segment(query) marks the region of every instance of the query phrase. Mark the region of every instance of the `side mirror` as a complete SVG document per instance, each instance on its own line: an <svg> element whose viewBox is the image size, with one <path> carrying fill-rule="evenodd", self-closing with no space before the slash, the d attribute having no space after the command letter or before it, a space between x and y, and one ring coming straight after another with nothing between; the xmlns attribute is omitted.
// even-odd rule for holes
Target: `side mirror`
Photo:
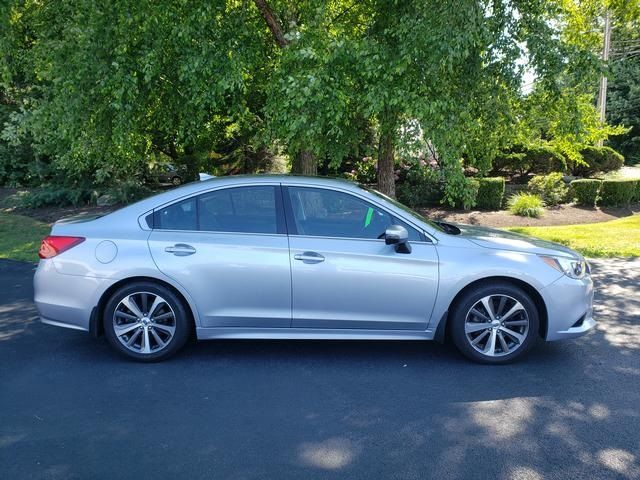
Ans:
<svg viewBox="0 0 640 480"><path fill-rule="evenodd" d="M397 225L392 225L387 228L384 235L386 245L396 245L396 252L406 254L411 253L411 247L408 241L408 231L403 226Z"/></svg>

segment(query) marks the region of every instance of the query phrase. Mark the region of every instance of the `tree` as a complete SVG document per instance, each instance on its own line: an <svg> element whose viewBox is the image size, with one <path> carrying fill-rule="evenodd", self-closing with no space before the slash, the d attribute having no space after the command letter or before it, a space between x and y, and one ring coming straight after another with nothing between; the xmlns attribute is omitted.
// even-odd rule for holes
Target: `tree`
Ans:
<svg viewBox="0 0 640 480"><path fill-rule="evenodd" d="M610 123L622 125L629 128L624 134L611 138L608 143L625 156L627 163L640 163L640 22L636 19L630 19L626 21L617 22L614 26L612 37L613 49L610 67L611 76L609 84L607 107L607 118Z"/></svg>

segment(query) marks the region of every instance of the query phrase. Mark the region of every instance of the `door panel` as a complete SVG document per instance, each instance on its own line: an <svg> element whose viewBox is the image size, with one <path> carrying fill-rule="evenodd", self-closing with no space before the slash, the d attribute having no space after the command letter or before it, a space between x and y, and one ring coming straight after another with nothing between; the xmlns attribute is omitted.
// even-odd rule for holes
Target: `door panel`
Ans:
<svg viewBox="0 0 640 480"><path fill-rule="evenodd" d="M293 328L365 328L370 329L425 330L434 304L438 278L438 262L435 248L432 244L412 243L412 254L397 254L394 247L386 245L383 240L368 240L298 237L290 236L293 290ZM294 259L297 255L308 256L309 251L325 258L320 262L308 262Z"/></svg>
<svg viewBox="0 0 640 480"><path fill-rule="evenodd" d="M149 240L149 246L154 260L161 271L181 284L194 298L203 327L291 327L291 282L288 244L286 235L263 235L223 233L166 231L152 231ZM164 250L181 244L191 246L196 252L188 255L177 255Z"/></svg>

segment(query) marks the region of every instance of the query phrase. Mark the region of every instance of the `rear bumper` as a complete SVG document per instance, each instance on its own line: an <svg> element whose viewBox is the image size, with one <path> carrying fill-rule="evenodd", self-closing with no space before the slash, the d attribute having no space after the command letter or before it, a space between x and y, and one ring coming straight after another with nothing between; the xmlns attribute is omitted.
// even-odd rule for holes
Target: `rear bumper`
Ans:
<svg viewBox="0 0 640 480"><path fill-rule="evenodd" d="M547 307L548 319L547 331L545 339L551 341L574 338L585 334L596 326L596 322L593 317L593 283L590 277L580 280L573 279L563 276L541 291Z"/></svg>
<svg viewBox="0 0 640 480"><path fill-rule="evenodd" d="M39 264L34 277L34 301L42 322L47 324L85 331L90 331L90 321L92 310L98 303L101 294L108 286L108 281L104 279L80 276L61 274L55 269L51 261L43 260Z"/></svg>

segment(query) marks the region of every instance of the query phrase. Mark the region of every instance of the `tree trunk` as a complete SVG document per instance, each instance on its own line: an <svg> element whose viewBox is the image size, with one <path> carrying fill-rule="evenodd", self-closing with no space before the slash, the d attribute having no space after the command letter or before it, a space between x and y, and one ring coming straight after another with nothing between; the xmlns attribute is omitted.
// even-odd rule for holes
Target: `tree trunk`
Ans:
<svg viewBox="0 0 640 480"><path fill-rule="evenodd" d="M378 172L377 176L378 190L382 193L395 199L395 148L394 148L396 129L396 121L394 117L384 119L381 123L380 132L380 140L378 154Z"/></svg>
<svg viewBox="0 0 640 480"><path fill-rule="evenodd" d="M279 20L271 8L267 0L254 0L254 3L261 14L271 32L276 45L281 48L285 48L288 44L283 28ZM315 156L312 152L305 150L301 150L293 155L292 164L292 173L296 174L313 176L317 175L317 166Z"/></svg>
<svg viewBox="0 0 640 480"><path fill-rule="evenodd" d="M292 173L294 174L314 176L317 175L317 165L316 161L315 156L312 152L306 150L302 150L293 156L292 167Z"/></svg>

